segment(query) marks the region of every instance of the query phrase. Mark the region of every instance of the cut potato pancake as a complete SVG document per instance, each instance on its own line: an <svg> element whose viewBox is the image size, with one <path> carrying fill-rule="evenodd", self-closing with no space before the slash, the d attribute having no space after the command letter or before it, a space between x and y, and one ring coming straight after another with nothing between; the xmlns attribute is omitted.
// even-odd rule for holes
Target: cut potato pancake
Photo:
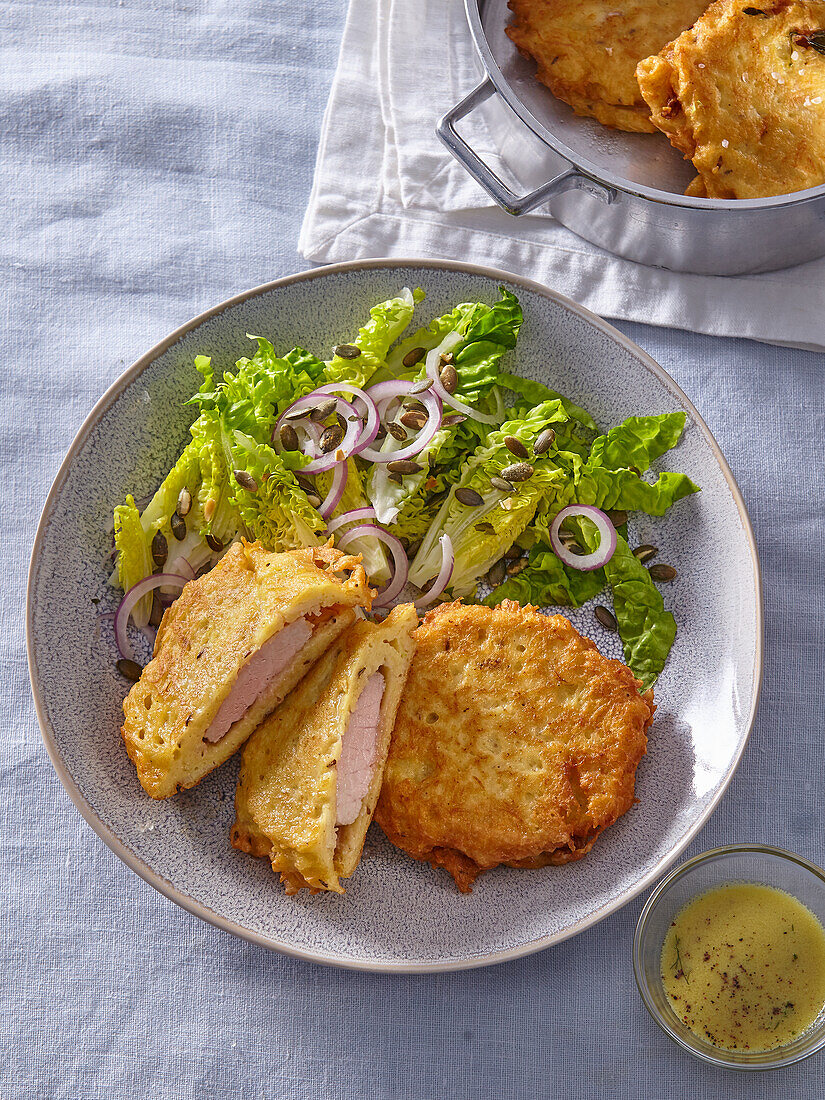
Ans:
<svg viewBox="0 0 825 1100"><path fill-rule="evenodd" d="M156 799L193 786L232 755L355 618L355 607L369 608L372 594L359 558L344 555L330 546L279 553L268 552L258 543L235 543L210 573L189 583L164 615L155 640L154 656L125 700L122 735L144 789ZM340 580L337 572L349 574Z"/></svg>
<svg viewBox="0 0 825 1100"><path fill-rule="evenodd" d="M344 892L339 879L349 877L357 868L381 785L392 728L414 649L412 634L419 622L412 604L396 607L380 625L360 619L337 641L272 716L255 732L244 748L235 802L236 820L231 832L231 844L240 850L269 858L274 871L279 872L288 895L300 890Z"/></svg>
<svg viewBox="0 0 825 1100"><path fill-rule="evenodd" d="M709 198L746 199L791 193L825 183L825 3L780 1L764 6L716 0L695 25L637 67L638 82L656 125L695 167L700 176L688 186L687 194Z"/></svg>
<svg viewBox="0 0 825 1100"><path fill-rule="evenodd" d="M656 132L635 77L636 64L644 58L660 49L701 15L706 6L703 0L631 0L622 4L605 0L510 0L509 5L514 14L514 21L505 31L523 54L534 59L538 66L537 77L560 99L569 104L578 115L593 117L606 126L632 132Z"/></svg>
<svg viewBox="0 0 825 1100"><path fill-rule="evenodd" d="M477 874L502 863L518 867L536 867L578 859L589 851L598 835L633 805L635 770L646 749L646 733L654 712L652 691L640 695L638 681L623 663L602 656L593 642L580 636L565 617L542 615L533 608L505 600L496 608L447 604L429 613L415 633L416 652L396 722L375 819L391 841L415 858L449 870L460 890L468 892Z"/></svg>

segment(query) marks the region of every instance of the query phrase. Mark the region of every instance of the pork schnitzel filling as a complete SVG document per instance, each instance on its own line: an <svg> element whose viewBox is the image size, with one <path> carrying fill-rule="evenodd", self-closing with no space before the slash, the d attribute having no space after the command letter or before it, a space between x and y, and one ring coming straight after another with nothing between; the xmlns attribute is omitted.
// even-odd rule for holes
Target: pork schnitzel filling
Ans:
<svg viewBox="0 0 825 1100"><path fill-rule="evenodd" d="M242 718L261 695L273 686L287 671L309 641L316 629L334 615L336 608L329 608L320 613L305 616L288 624L270 638L241 666L231 691L220 707L204 736L204 740L213 743L220 741L237 721Z"/></svg>
<svg viewBox="0 0 825 1100"><path fill-rule="evenodd" d="M338 826L352 824L357 818L371 782L376 761L380 726L381 706L385 688L385 678L381 670L371 676L364 687L351 714L343 738L340 758L337 765L336 822Z"/></svg>

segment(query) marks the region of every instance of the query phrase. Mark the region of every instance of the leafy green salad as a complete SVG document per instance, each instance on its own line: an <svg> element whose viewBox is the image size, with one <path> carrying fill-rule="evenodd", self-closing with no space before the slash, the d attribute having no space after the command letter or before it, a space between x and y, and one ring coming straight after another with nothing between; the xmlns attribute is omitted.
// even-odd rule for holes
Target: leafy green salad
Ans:
<svg viewBox="0 0 825 1100"><path fill-rule="evenodd" d="M503 287L496 303L464 302L405 337L425 293L407 290L375 306L351 342L337 345L326 360L298 346L281 354L266 337L256 336L256 351L218 379L207 356L195 358L203 383L189 402L197 414L184 452L141 512L131 495L114 510L115 582L125 592L115 622L118 645L128 665L133 657L126 624L157 623L163 606L184 583L214 566L231 542L245 537L278 552L333 540L343 550L362 554L366 571L379 591L375 606L385 607L414 590L418 607L463 597L493 605L506 598L540 606L578 607L609 589L613 608L597 607L599 621L620 634L627 663L646 688L656 681L673 643L677 626L655 583L676 576L672 566L644 564L656 554L653 546L631 548L627 540L627 512L661 516L677 501L699 489L684 473L662 473L652 481L643 477L653 462L678 443L685 424L684 412L632 417L603 433L586 410L545 385L508 372L504 361L516 346L523 315L517 298Z"/></svg>

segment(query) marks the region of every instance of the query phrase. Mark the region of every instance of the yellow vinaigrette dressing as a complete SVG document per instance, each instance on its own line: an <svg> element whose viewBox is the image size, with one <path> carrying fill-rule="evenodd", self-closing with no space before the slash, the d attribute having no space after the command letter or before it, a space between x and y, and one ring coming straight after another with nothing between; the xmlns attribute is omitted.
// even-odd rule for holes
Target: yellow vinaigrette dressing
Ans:
<svg viewBox="0 0 825 1100"><path fill-rule="evenodd" d="M677 914L666 935L660 962L664 990L676 1014L695 1034L722 1049L758 1052L778 1048L803 1033L816 1019L825 1004L825 930L812 912L793 896L774 888L754 883L732 883L711 890L694 899Z"/></svg>

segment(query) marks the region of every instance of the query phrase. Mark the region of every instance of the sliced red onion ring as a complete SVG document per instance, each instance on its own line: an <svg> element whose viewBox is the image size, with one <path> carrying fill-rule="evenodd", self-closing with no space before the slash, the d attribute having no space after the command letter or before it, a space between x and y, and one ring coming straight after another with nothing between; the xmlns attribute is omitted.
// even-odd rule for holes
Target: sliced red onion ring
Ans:
<svg viewBox="0 0 825 1100"><path fill-rule="evenodd" d="M330 488L328 493L318 508L319 513L324 519L328 519L340 501L345 489L348 478L348 462L344 460L336 465L334 471Z"/></svg>
<svg viewBox="0 0 825 1100"><path fill-rule="evenodd" d="M409 565L404 547L398 538L380 527L370 524L360 524L346 532L338 543L338 548L344 550L351 541L364 536L374 537L385 543L391 551L394 563L394 571L392 579L384 588L378 591L374 606L379 607L386 606L399 595L407 581Z"/></svg>
<svg viewBox="0 0 825 1100"><path fill-rule="evenodd" d="M439 539L442 550L442 563L441 568L431 587L415 602L416 609L422 609L436 600L443 592L450 580L454 569L455 555L451 537L445 533Z"/></svg>
<svg viewBox="0 0 825 1100"><path fill-rule="evenodd" d="M344 418L347 425L344 436L338 447L328 454L320 454L316 445L313 459L299 470L304 474L314 474L328 471L352 454L363 433L364 425L352 404L340 397L335 396L336 409ZM327 396L328 387L325 386L297 399L278 418L273 429L272 439L277 448L281 445L278 436L279 429L289 412L317 404L319 395ZM297 425L308 430L311 420ZM333 389L341 387L330 384Z"/></svg>
<svg viewBox="0 0 825 1100"><path fill-rule="evenodd" d="M169 585L176 585L182 588L188 583L188 578L178 575L159 573L145 578L130 588L124 595L118 607L115 617L115 633L117 645L122 657L134 661L134 652L128 639L127 632L128 619L137 603L149 592L159 587Z"/></svg>
<svg viewBox="0 0 825 1100"><path fill-rule="evenodd" d="M359 520L372 519L376 519L376 513L373 507L363 507L348 511L330 521L327 527L327 533L330 534L341 527L350 522L354 522Z"/></svg>
<svg viewBox="0 0 825 1100"><path fill-rule="evenodd" d="M442 401L430 388L414 395L427 408L428 420L409 445L399 449L386 452L369 447L365 447L360 450L361 457L380 464L406 459L418 454L428 445L441 426L442 414ZM398 380L380 383L370 389L367 394L379 405L394 397L410 395L414 383Z"/></svg>
<svg viewBox="0 0 825 1100"><path fill-rule="evenodd" d="M452 408L479 422L490 424L499 424L498 416L482 413L458 400L446 390L440 380L440 356L449 350L450 345L455 346L462 338L457 334L453 334L459 337L453 341L446 339L439 346L428 353L426 360L426 372L433 384L432 389L441 399L446 404Z"/></svg>
<svg viewBox="0 0 825 1100"><path fill-rule="evenodd" d="M356 415L366 418L351 455L356 455L360 453L374 441L379 430L380 418L375 403L366 391L354 385L344 382L327 384L313 391L317 394L330 394L334 395L340 392L349 393L355 400L362 403L365 410L363 414L356 408Z"/></svg>
<svg viewBox="0 0 825 1100"><path fill-rule="evenodd" d="M606 564L614 554L617 543L616 531L608 516L597 507L585 505L571 505L562 509L556 516L550 528L550 537L553 550L563 563L579 571L592 571ZM559 529L566 518L582 516L592 521L598 529L600 540L597 550L587 555L575 555L566 548L559 537Z"/></svg>

